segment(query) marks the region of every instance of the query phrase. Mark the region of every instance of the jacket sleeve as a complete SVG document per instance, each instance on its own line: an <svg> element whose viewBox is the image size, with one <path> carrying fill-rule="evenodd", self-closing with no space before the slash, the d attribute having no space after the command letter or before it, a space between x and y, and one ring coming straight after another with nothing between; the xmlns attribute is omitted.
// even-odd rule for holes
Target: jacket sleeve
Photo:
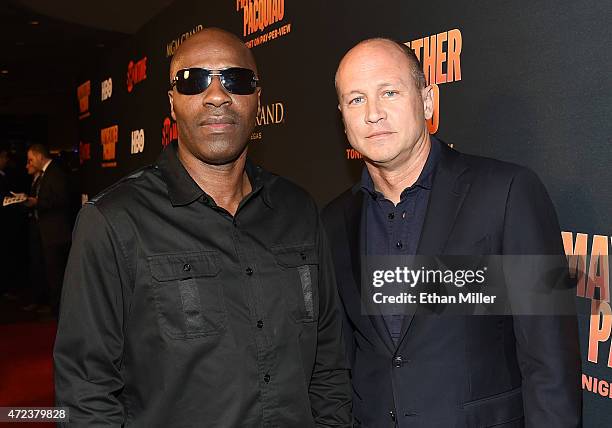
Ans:
<svg viewBox="0 0 612 428"><path fill-rule="evenodd" d="M554 426L559 428L580 426L582 409L580 383L581 364L580 359L577 320L575 315L549 313L543 314L530 314L514 315L513 321L517 350L517 354L522 376L523 400L526 427ZM509 191L504 222L503 255L530 255L529 269L535 272L542 269L543 263L537 261L556 259L561 272L567 274L567 262L564 255L559 224L552 202L539 178L530 170L522 169L514 178ZM514 265L515 282L507 281L510 287L522 287L527 281L515 281L522 275ZM547 287L555 287L549 276ZM575 296L568 294L573 307ZM535 286L542 287L542 281Z"/></svg>
<svg viewBox="0 0 612 428"><path fill-rule="evenodd" d="M124 385L121 373L123 346L123 317L124 301L122 291L128 280L127 264L115 234L109 224L96 206L87 203L79 214L73 237L73 242L65 274L57 336L54 351L56 405L68 407L70 423L63 426L78 427L119 426L124 422L124 411L118 397Z"/></svg>
<svg viewBox="0 0 612 428"><path fill-rule="evenodd" d="M351 393L348 366L345 356L342 334L342 321L333 266L324 230L319 226L318 241L319 271L318 281L319 285L319 310L316 360L309 388L309 393L312 412L317 427L351 427Z"/></svg>
<svg viewBox="0 0 612 428"><path fill-rule="evenodd" d="M342 333L345 346L346 354L350 368L354 365L356 346L353 326L350 320L341 293L339 296L341 319L342 317ZM337 241L342 242L348 242L348 237L340 232L344 230L344 224L337 219L329 205L321 211L321 218L324 229L326 233L327 242L329 243ZM332 262L336 256L332 250L330 244L330 251L332 255ZM335 270L334 266L334 272L339 272Z"/></svg>

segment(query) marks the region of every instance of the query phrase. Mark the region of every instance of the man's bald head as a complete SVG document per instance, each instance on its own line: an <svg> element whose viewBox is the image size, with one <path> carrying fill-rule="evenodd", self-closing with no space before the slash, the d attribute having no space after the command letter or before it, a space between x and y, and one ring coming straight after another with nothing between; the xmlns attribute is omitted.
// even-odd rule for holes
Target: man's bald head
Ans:
<svg viewBox="0 0 612 428"><path fill-rule="evenodd" d="M190 62L193 57L198 55L198 53L202 48L211 49L219 51L233 50L244 63L244 67L254 70L257 75L257 69L255 60L251 50L247 48L243 41L235 35L222 29L216 28L207 28L202 30L185 40L177 49L171 61L170 68L170 81L174 78L178 70L192 66Z"/></svg>
<svg viewBox="0 0 612 428"><path fill-rule="evenodd" d="M343 68L353 57L363 53L364 50L371 49L395 50L400 53L402 58L406 61L415 84L418 89L426 88L427 84L420 62L411 48L404 44L391 39L378 37L364 40L360 42L348 51L341 60L336 73L335 78L336 89L338 90L338 78Z"/></svg>
<svg viewBox="0 0 612 428"><path fill-rule="evenodd" d="M237 93L225 87L225 77L215 75L202 85L198 93L181 93L175 84L168 92L171 116L177 122L178 136L178 154L182 161L201 163L212 165L225 165L245 157L251 134L256 124L256 118L260 101L261 88L257 86L252 93ZM208 28L197 33L181 44L175 53L170 66L170 82L180 70L187 69L225 70L231 68L240 68L252 70L257 74L257 69L252 53L238 37L226 31L215 28ZM185 73L184 78L190 75Z"/></svg>
<svg viewBox="0 0 612 428"><path fill-rule="evenodd" d="M369 169L374 168L397 172L409 168L414 158L413 154L422 151L429 143L427 120L431 119L434 111L433 96L433 88L426 85L421 68L413 52L404 45L388 39L370 39L360 43L353 48L342 58L336 74L336 86L339 102L338 107L342 115L348 141L354 149L363 155Z"/></svg>

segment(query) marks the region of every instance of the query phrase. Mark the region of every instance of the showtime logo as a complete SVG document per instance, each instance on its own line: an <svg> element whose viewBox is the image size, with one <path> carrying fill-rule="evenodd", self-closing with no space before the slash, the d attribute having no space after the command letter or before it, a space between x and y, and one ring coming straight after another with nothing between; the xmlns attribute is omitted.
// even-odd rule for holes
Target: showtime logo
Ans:
<svg viewBox="0 0 612 428"><path fill-rule="evenodd" d="M168 145L173 141L178 140L178 131L176 122L170 118L166 117L163 122L162 129L162 147L166 147Z"/></svg>
<svg viewBox="0 0 612 428"><path fill-rule="evenodd" d="M135 130L131 132L131 154L142 153L144 149L145 139L144 129L138 129L140 130Z"/></svg>
<svg viewBox="0 0 612 428"><path fill-rule="evenodd" d="M128 62L127 77L127 88L128 92L132 92L135 85L141 82L146 79L147 57L145 57L134 63L133 61Z"/></svg>
<svg viewBox="0 0 612 428"><path fill-rule="evenodd" d="M108 99L112 96L112 78L109 77L109 78L101 82L101 101L104 101Z"/></svg>

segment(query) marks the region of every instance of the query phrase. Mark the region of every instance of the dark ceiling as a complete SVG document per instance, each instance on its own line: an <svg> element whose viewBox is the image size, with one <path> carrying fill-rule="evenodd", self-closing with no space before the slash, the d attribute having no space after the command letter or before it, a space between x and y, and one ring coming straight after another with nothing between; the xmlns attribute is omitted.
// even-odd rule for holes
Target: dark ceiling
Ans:
<svg viewBox="0 0 612 428"><path fill-rule="evenodd" d="M83 58L93 51L107 49L134 33L148 21L170 4L174 0L109 0L94 2L67 0L2 0L0 4L0 41L2 48L0 52L0 104L5 106L17 97L43 96L74 89L77 71Z"/></svg>

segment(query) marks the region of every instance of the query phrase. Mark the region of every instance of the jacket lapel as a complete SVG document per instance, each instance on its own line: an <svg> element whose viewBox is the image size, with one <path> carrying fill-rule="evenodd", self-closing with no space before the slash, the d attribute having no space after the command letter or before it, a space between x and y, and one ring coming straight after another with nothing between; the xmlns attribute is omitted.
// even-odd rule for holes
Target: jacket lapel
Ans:
<svg viewBox="0 0 612 428"><path fill-rule="evenodd" d="M365 246L364 240L366 235L365 224L365 209L366 207L363 193L360 189L359 183L353 187L352 191L354 196L345 207L345 222L350 252L354 283L357 288L357 295L359 296L360 312L363 310L361 275L362 271L362 256L365 255ZM380 313L366 315L369 319L381 340L389 352L393 355L395 347L382 317ZM378 305L369 305L371 310L379 311Z"/></svg>
<svg viewBox="0 0 612 428"><path fill-rule="evenodd" d="M417 250L417 255L439 255L443 254L448 238L453 228L455 221L470 187L469 181L465 178L468 167L459 154L444 143L432 139L432 144L441 144L441 149L439 162L433 182L426 215ZM411 324L416 310L404 317L398 348L402 343Z"/></svg>

